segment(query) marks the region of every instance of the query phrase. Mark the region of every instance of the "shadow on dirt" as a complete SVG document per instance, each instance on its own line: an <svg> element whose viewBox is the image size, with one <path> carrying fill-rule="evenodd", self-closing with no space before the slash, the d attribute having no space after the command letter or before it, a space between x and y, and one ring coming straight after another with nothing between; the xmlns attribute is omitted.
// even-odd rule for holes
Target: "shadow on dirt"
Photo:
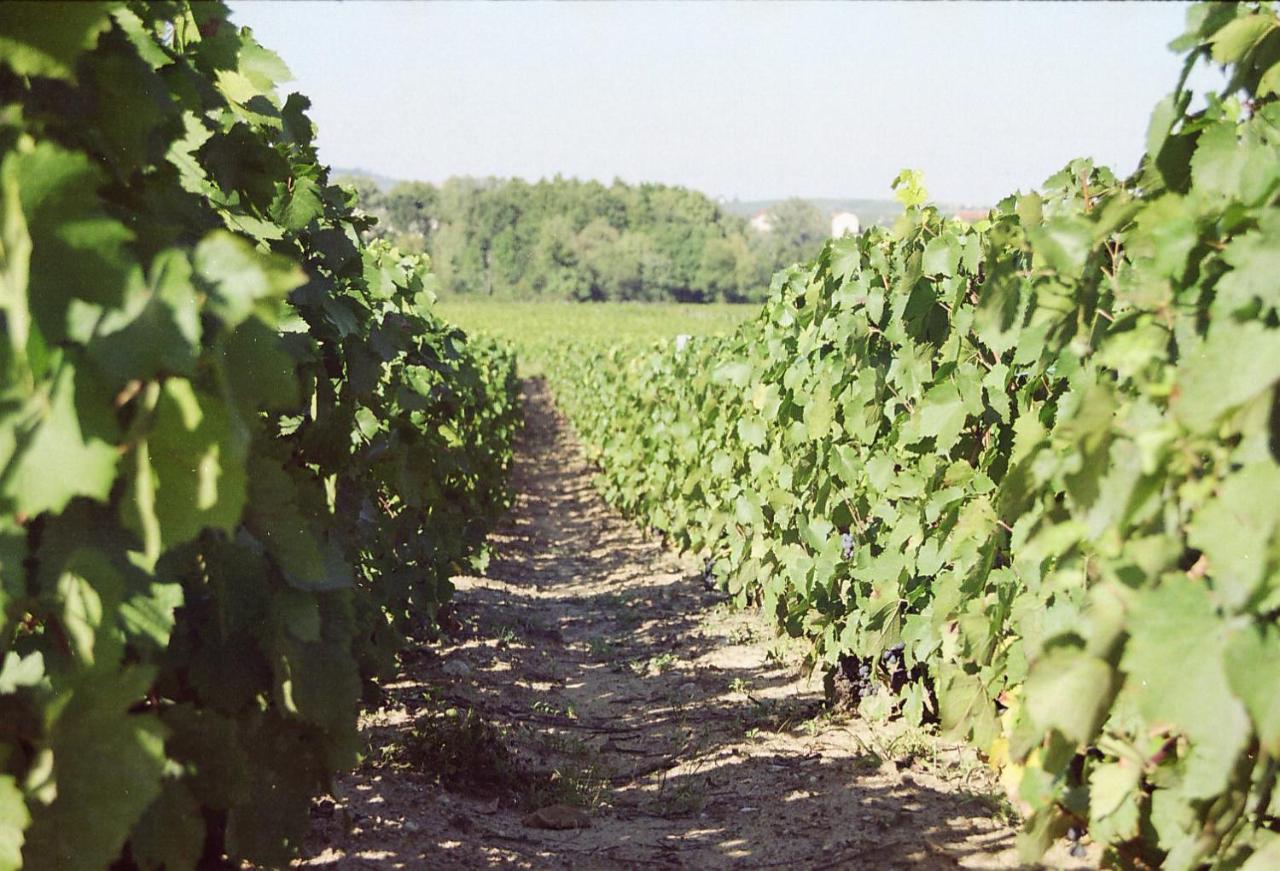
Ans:
<svg viewBox="0 0 1280 871"><path fill-rule="evenodd" d="M443 640L418 647L404 658L402 678L386 687L386 707L366 717L367 761L315 809L316 825L304 864L370 868L613 867L886 868L1016 867L1009 811L986 790L990 782L978 768L929 745L884 739L864 722L832 717L822 708L820 688L798 677L795 663L745 615L731 612L693 566L644 538L597 497L589 468L541 382L525 382L526 426L514 475L518 504L494 538L496 556L482 577L455 579L459 589ZM529 812L550 805L576 809L564 831L530 825Z"/></svg>

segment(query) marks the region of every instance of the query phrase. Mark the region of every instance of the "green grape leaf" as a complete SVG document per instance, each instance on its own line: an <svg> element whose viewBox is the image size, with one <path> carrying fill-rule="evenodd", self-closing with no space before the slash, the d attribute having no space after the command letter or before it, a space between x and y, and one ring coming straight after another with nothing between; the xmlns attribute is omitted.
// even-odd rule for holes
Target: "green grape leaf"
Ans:
<svg viewBox="0 0 1280 871"><path fill-rule="evenodd" d="M1172 130L1173 125L1180 117L1175 101L1176 97L1171 94L1160 100L1152 110L1148 126L1146 142L1146 153L1154 160L1160 153Z"/></svg>
<svg viewBox="0 0 1280 871"><path fill-rule="evenodd" d="M946 453L954 446L964 426L968 416L966 405L956 384L951 381L942 381L931 387L922 399L912 419L919 424L914 434L916 438L934 437L937 452Z"/></svg>
<svg viewBox="0 0 1280 871"><path fill-rule="evenodd" d="M1235 122L1224 121L1211 126L1201 133L1191 160L1192 181L1196 190L1227 200L1239 199L1247 205L1258 203L1273 189L1280 171L1274 159L1274 146L1250 138L1240 139Z"/></svg>
<svg viewBox="0 0 1280 871"><path fill-rule="evenodd" d="M58 575L52 595L62 630L67 637L68 645L80 661L89 665L97 663L111 665L119 660L122 650L114 625L117 607L124 592L124 579L120 572L100 551L84 548L71 553Z"/></svg>
<svg viewBox="0 0 1280 871"><path fill-rule="evenodd" d="M153 671L142 667L130 667L118 672L94 671L82 672L66 690L69 694L52 726L50 738L57 784L56 797L48 807L34 808L24 853L25 865L33 868L108 867L117 857L133 825L160 792L160 779L164 764L164 730L152 715L128 713L150 687Z"/></svg>
<svg viewBox="0 0 1280 871"><path fill-rule="evenodd" d="M1276 27L1275 15L1269 14L1254 14L1238 17L1216 32L1210 40L1212 56L1215 61L1222 65L1234 64L1238 62Z"/></svg>
<svg viewBox="0 0 1280 871"><path fill-rule="evenodd" d="M165 778L159 796L152 802L134 828L130 840L130 850L135 861L144 869L177 869L197 867L203 850L206 832L201 806L183 782L170 778ZM211 759L199 760L204 765L211 764Z"/></svg>
<svg viewBox="0 0 1280 871"><path fill-rule="evenodd" d="M1154 361L1164 361L1167 357L1170 336L1167 330L1152 321L1136 324L1132 329L1108 334L1105 341L1096 352L1096 358L1099 364L1114 369L1122 378L1129 379L1134 377Z"/></svg>
<svg viewBox="0 0 1280 871"><path fill-rule="evenodd" d="M132 641L144 639L152 643L159 650L165 649L169 643L175 623L175 612L184 604L184 593L180 584L152 583L148 592L135 594L122 603L119 608L120 623Z"/></svg>
<svg viewBox="0 0 1280 871"><path fill-rule="evenodd" d="M1268 567L1268 556L1280 519L1280 505L1275 497L1280 490L1280 467L1268 461L1246 466L1225 479L1214 496L1195 514L1190 523L1188 542L1207 556L1215 590L1229 606L1240 607L1252 596L1262 582Z"/></svg>
<svg viewBox="0 0 1280 871"><path fill-rule="evenodd" d="M11 608L26 596L26 579L27 535L26 530L16 524L11 517L0 513L0 631L4 631L9 619L14 619Z"/></svg>
<svg viewBox="0 0 1280 871"><path fill-rule="evenodd" d="M185 379L171 378L163 384L155 409L152 428L137 459L138 470L131 485L133 512L130 516L131 526L141 532L153 558L163 551L194 538L204 528L232 532L240 521L246 498L247 434L235 414L216 398L199 392Z"/></svg>
<svg viewBox="0 0 1280 871"><path fill-rule="evenodd" d="M1093 231L1089 222L1078 216L1062 216L1049 219L1029 231L1028 235L1033 244L1036 262L1051 269L1068 278L1078 277L1082 274L1086 260L1092 247Z"/></svg>
<svg viewBox="0 0 1280 871"><path fill-rule="evenodd" d="M891 187L895 192L895 198L909 209L923 205L928 199L928 193L923 184L924 176L920 170L912 169L902 169L893 181Z"/></svg>
<svg viewBox="0 0 1280 871"><path fill-rule="evenodd" d="M317 754L299 752L298 747L306 733L298 725L291 728L259 729L242 736L243 746L249 755L246 767L251 780L243 800L230 809L227 818L226 840L228 853L233 859L252 856L261 864L284 867L300 847L310 828L309 799L327 771Z"/></svg>
<svg viewBox="0 0 1280 871"><path fill-rule="evenodd" d="M933 238L928 243L923 250L922 265L923 273L931 275L941 275L947 277L954 275L959 264L961 250L958 240L950 232Z"/></svg>
<svg viewBox="0 0 1280 871"><path fill-rule="evenodd" d="M1130 637L1120 664L1126 675L1126 690L1132 693L1141 711L1152 724L1166 724L1186 734L1206 765L1195 773L1195 781L1187 786L1200 796L1225 788L1235 758L1248 740L1248 720L1243 705L1230 691L1224 666L1224 624L1218 617L1205 586L1189 578L1176 577L1155 588L1142 591L1135 600L1128 625Z"/></svg>
<svg viewBox="0 0 1280 871"><path fill-rule="evenodd" d="M118 306L137 268L125 247L133 235L124 225L104 212L96 191L103 182L102 173L82 154L70 152L44 141L16 158L17 171L21 180L20 195L32 243L28 295L31 312L47 343L61 342L69 336L72 319L71 305L78 300L102 306ZM70 336L80 342L88 341L89 335L79 334Z"/></svg>
<svg viewBox="0 0 1280 871"><path fill-rule="evenodd" d="M6 774L0 776L0 869L17 869L23 866L21 850L24 842L24 832L30 821L30 815L25 802L24 797L13 776Z"/></svg>
<svg viewBox="0 0 1280 871"><path fill-rule="evenodd" d="M133 10L123 6L115 6L112 10L111 14L117 24L124 33L140 58L154 70L174 62L172 58L156 40L147 25Z"/></svg>
<svg viewBox="0 0 1280 871"><path fill-rule="evenodd" d="M970 735L977 746L987 748L999 733L994 707L985 686L977 675L967 674L953 667L945 667L939 676L938 695L942 728L950 732Z"/></svg>
<svg viewBox="0 0 1280 871"><path fill-rule="evenodd" d="M739 437L746 446L753 447L762 447L765 442L766 430L764 421L740 418L737 424L737 430Z"/></svg>
<svg viewBox="0 0 1280 871"><path fill-rule="evenodd" d="M835 404L831 394L831 386L822 381L815 388L804 408L803 417L808 437L812 442L825 438L830 434L835 413Z"/></svg>
<svg viewBox="0 0 1280 871"><path fill-rule="evenodd" d="M1009 270L1002 270L993 273L983 285L979 302L974 314L973 329L977 338L994 353L1001 356L1017 345L1021 329L1021 317L1022 309L1020 280Z"/></svg>
<svg viewBox="0 0 1280 871"><path fill-rule="evenodd" d="M314 180L304 177L292 178L292 186L284 195L278 213L279 222L288 229L296 232L306 227L324 214L324 206L320 196L319 186Z"/></svg>
<svg viewBox="0 0 1280 871"><path fill-rule="evenodd" d="M163 374L192 375L200 352L201 332L198 301L191 280L192 272L189 260L183 252L170 250L159 254L153 262L150 277L144 286L136 281L126 295L121 308L107 313L103 318L98 332L88 345L89 356L117 387L131 380L150 380Z"/></svg>
<svg viewBox="0 0 1280 871"><path fill-rule="evenodd" d="M1098 764L1089 776L1089 806L1090 832L1094 838L1104 843L1122 842L1136 837L1138 833L1140 785L1142 774L1141 768L1125 761L1115 763Z"/></svg>
<svg viewBox="0 0 1280 871"><path fill-rule="evenodd" d="M1145 267L1149 262L1160 275L1176 279L1184 274L1189 254L1199 243L1199 234L1194 212L1186 198L1172 192L1144 205L1135 217L1136 228L1129 235L1127 246L1132 250L1135 260L1140 260Z"/></svg>
<svg viewBox="0 0 1280 871"><path fill-rule="evenodd" d="M273 91L277 85L291 81L294 77L288 67L278 54L264 47L251 37L244 37L241 43L238 59L239 72L258 89L265 93Z"/></svg>
<svg viewBox="0 0 1280 871"><path fill-rule="evenodd" d="M195 263L197 274L212 287L211 309L231 327L235 327L255 313L273 324L280 315L280 304L285 294L305 283L306 277L294 262L280 255L262 253L243 240L229 233L218 231L207 236L196 248Z"/></svg>
<svg viewBox="0 0 1280 871"><path fill-rule="evenodd" d="M1269 213L1261 219L1259 228L1237 237L1230 242L1222 254L1223 260L1234 268L1219 279L1216 288L1215 309L1228 312L1244 307L1256 298L1272 309L1280 302L1280 288L1274 277L1280 274L1280 221L1274 213Z"/></svg>
<svg viewBox="0 0 1280 871"><path fill-rule="evenodd" d="M1222 415L1267 390L1280 378L1280 331L1268 329L1256 322L1240 324L1229 321L1218 321L1211 326L1207 338L1198 345L1186 349L1178 368L1171 405L1178 420L1194 432L1208 432L1217 424Z"/></svg>
<svg viewBox="0 0 1280 871"><path fill-rule="evenodd" d="M0 59L20 76L43 76L74 81L74 67L78 57L95 46L100 35L111 27L109 13L114 4L107 2L40 2L22 0L0 4Z"/></svg>
<svg viewBox="0 0 1280 871"><path fill-rule="evenodd" d="M347 723L354 722L359 712L361 685L359 668L349 652L340 645L324 642L306 643L289 640L284 649L289 671L287 691L289 700L300 717L324 728L334 734L345 732Z"/></svg>
<svg viewBox="0 0 1280 871"><path fill-rule="evenodd" d="M1226 655L1226 672L1231 689L1244 703L1251 716L1261 744L1273 758L1280 756L1280 632L1273 626L1253 626L1238 631L1228 639Z"/></svg>
<svg viewBox="0 0 1280 871"><path fill-rule="evenodd" d="M1259 98L1280 94L1280 62L1272 64L1260 78L1257 87L1256 93Z"/></svg>
<svg viewBox="0 0 1280 871"><path fill-rule="evenodd" d="M249 421L263 411L276 412L294 410L302 400L295 359L289 353L281 336L257 318L251 318L241 323L220 345L220 355L224 372L231 388L231 392L242 417Z"/></svg>
<svg viewBox="0 0 1280 871"><path fill-rule="evenodd" d="M114 445L117 435L109 415L109 405L98 406L107 398L92 386L82 389L80 385L93 385L93 380L68 362L63 364L46 397L38 396L29 407L25 417L9 434L0 426L0 496L10 501L16 511L31 516L47 511L59 512L77 495L105 501L115 477L119 454Z"/></svg>
<svg viewBox="0 0 1280 871"><path fill-rule="evenodd" d="M200 117L189 110L182 114L183 135L172 140L166 153L166 160L177 169L180 186L185 191L196 194L207 194L212 187L205 170L201 165L197 154L213 135Z"/></svg>
<svg viewBox="0 0 1280 871"><path fill-rule="evenodd" d="M21 181L16 160L11 155L0 164L0 311L3 315L8 337L8 351L17 361L26 362L31 323L31 316L28 298L29 271L32 245L21 203L19 192Z"/></svg>
<svg viewBox="0 0 1280 871"><path fill-rule="evenodd" d="M250 500L244 522L280 565L291 585L304 590L329 590L350 587L353 582L351 571L334 543L321 537L302 506L298 488L285 470L265 459L256 457L251 460L249 486Z"/></svg>
<svg viewBox="0 0 1280 871"><path fill-rule="evenodd" d="M1025 686L1026 708L1038 727L1046 730L1055 729L1075 745L1088 745L1094 740L1109 710L1114 693L1115 678L1112 669L1105 661L1073 648L1055 647L1033 665Z"/></svg>
<svg viewBox="0 0 1280 871"><path fill-rule="evenodd" d="M161 711L161 720L170 733L167 748L171 759L185 767L189 773L186 784L198 802L209 807L226 808L246 800L250 775L246 748L241 743L240 723L231 717L222 715L207 704L207 699L203 699L200 708L193 703L179 703ZM224 673L244 663L233 655L222 662L209 665L210 674L220 669L224 680L244 680L249 676L243 673L233 675ZM219 651L215 648L201 651L202 656L216 657Z"/></svg>
<svg viewBox="0 0 1280 871"><path fill-rule="evenodd" d="M857 236L843 236L831 242L831 269L834 274L840 277L842 281L847 281L861 271L862 258L858 246Z"/></svg>

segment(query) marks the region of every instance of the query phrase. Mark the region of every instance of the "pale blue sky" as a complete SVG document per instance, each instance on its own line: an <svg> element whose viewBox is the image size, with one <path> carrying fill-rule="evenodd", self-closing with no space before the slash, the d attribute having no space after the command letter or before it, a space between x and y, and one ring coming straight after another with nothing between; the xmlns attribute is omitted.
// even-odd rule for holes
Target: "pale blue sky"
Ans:
<svg viewBox="0 0 1280 871"><path fill-rule="evenodd" d="M1072 157L1088 155L1127 174L1141 156L1149 111L1176 81L1180 60L1165 47L1183 29L1184 4L1020 3L576 3L232 2L233 17L283 57L297 79L289 86L312 97L322 159L336 166L364 168L393 177L439 181L451 175L565 176L681 184L724 197L888 197L890 181L902 166L922 169L935 199L986 204L1018 188L1033 188Z"/></svg>

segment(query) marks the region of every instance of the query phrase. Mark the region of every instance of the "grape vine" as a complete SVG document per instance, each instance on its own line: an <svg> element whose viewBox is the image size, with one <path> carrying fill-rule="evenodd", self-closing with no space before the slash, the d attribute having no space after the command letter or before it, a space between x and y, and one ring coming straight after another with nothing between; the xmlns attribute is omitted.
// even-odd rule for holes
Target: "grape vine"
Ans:
<svg viewBox="0 0 1280 871"><path fill-rule="evenodd" d="M937 720L984 751L1027 816L1022 848L1032 861L1061 836L1089 834L1119 865L1266 868L1280 862L1280 801L1274 788L1280 749L1280 428L1280 299L1275 278L1280 235L1280 23L1269 3L1191 6L1187 33L1176 44L1190 69L1204 58L1227 67L1229 84L1193 114L1185 76L1152 113L1145 161L1129 179L1079 159L1049 179L1041 191L1008 197L972 226L930 207L918 173L905 173L894 183L908 211L894 227L829 242L815 262L780 272L760 316L729 338L694 338L684 345L565 344L548 364L556 396L602 467L601 487L611 501L680 545L712 559L718 579L740 604L755 602L787 632L809 640L815 665L852 685L865 715Z"/></svg>
<svg viewBox="0 0 1280 871"><path fill-rule="evenodd" d="M431 621L458 567L482 556L485 529L509 501L505 481L517 416L512 355L498 346L474 342L435 316L427 261L361 238L368 225L316 158L305 97L275 91L289 71L218 3L6 3L0 6L0 673L0 868L192 867L205 858L279 865L292 856L307 830L310 798L357 757L357 708L391 667L404 635Z"/></svg>

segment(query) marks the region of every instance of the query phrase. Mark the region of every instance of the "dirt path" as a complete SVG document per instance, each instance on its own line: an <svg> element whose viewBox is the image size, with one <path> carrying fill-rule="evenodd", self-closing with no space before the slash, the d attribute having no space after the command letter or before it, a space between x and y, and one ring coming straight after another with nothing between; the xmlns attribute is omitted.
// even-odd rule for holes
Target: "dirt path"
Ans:
<svg viewBox="0 0 1280 871"><path fill-rule="evenodd" d="M402 678L388 688L388 706L365 717L368 760L313 809L316 823L304 864L362 868L613 868L617 867L1000 868L1015 866L1014 831L984 769L965 749L892 724L874 725L822 711L820 682L800 675L794 656L750 615L733 613L702 581L700 567L669 554L604 505L593 489L591 471L540 382L525 382L526 427L515 469L518 504L495 538L497 555L484 576L461 578L450 632L406 656ZM1057 865L1073 863L1063 851L1051 857Z"/></svg>

